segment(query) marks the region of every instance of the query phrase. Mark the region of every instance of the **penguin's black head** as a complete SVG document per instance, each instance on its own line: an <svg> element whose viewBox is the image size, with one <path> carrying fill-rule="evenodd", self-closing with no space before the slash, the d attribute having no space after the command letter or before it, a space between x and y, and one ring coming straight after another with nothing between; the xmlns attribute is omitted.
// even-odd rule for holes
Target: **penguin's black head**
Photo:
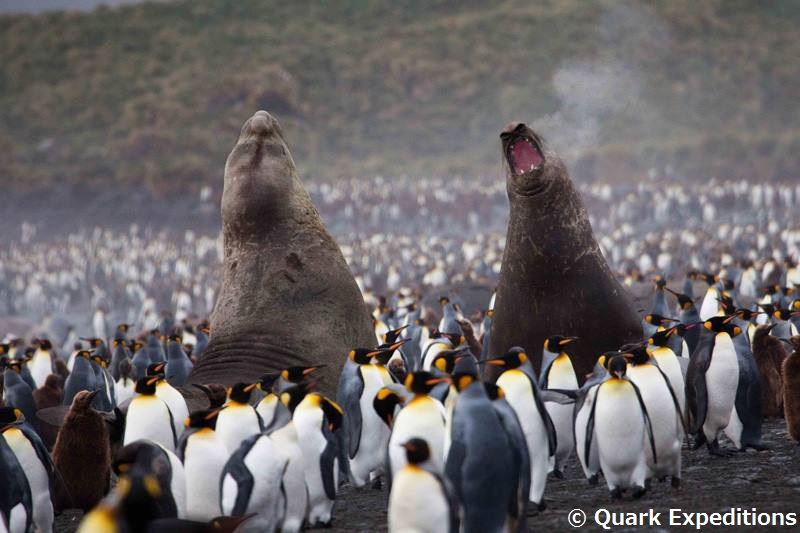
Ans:
<svg viewBox="0 0 800 533"><path fill-rule="evenodd" d="M143 531L148 523L159 518L160 510L159 500L161 500L164 491L155 473L136 464L130 471L119 479L116 489L116 494L121 498L120 508L124 514L124 521L131 526L131 531Z"/></svg>
<svg viewBox="0 0 800 533"><path fill-rule="evenodd" d="M664 277L660 275L658 275L653 278L653 282L656 290L663 290L666 286L666 281Z"/></svg>
<svg viewBox="0 0 800 533"><path fill-rule="evenodd" d="M264 374L260 377L257 385L258 389L265 393L269 393L273 392L273 386L281 376L281 372L273 372Z"/></svg>
<svg viewBox="0 0 800 533"><path fill-rule="evenodd" d="M13 407L5 406L0 408L0 433L2 433L7 427L24 421L25 419L21 410Z"/></svg>
<svg viewBox="0 0 800 533"><path fill-rule="evenodd" d="M352 350L348 354L348 358L357 364L361 365L372 364L372 359L377 352L377 349L363 348L357 348Z"/></svg>
<svg viewBox="0 0 800 533"><path fill-rule="evenodd" d="M40 341L39 348L43 351L47 351L52 350L52 343L47 339L43 339Z"/></svg>
<svg viewBox="0 0 800 533"><path fill-rule="evenodd" d="M732 298L729 292L722 292L717 300L721 309L723 310L725 314L729 314L735 312L735 306Z"/></svg>
<svg viewBox="0 0 800 533"><path fill-rule="evenodd" d="M163 378L166 365L165 362L154 363L149 365L146 369L146 376L153 376L153 377L157 376Z"/></svg>
<svg viewBox="0 0 800 533"><path fill-rule="evenodd" d="M135 388L135 392L144 395L154 395L156 391L156 386L159 380L159 376L149 376L147 377L143 377L137 380Z"/></svg>
<svg viewBox="0 0 800 533"><path fill-rule="evenodd" d="M394 416L396 408L403 405L405 398L401 397L397 392L390 388L384 387L378 391L373 401L373 406L378 415L387 425L391 429L393 426Z"/></svg>
<svg viewBox="0 0 800 533"><path fill-rule="evenodd" d="M704 328L709 331L716 333L727 333L730 337L734 337L740 334L742 331L740 327L732 323L732 319L735 318L735 314L730 316L716 316L710 318L703 323Z"/></svg>
<svg viewBox="0 0 800 533"><path fill-rule="evenodd" d="M788 320L794 316L794 313L789 309L776 309L773 313L773 317L774 317L780 320Z"/></svg>
<svg viewBox="0 0 800 533"><path fill-rule="evenodd" d="M628 344L620 348L620 353L631 363L635 365L646 364L649 360L651 355L647 349L648 345L647 343L638 343L634 344Z"/></svg>
<svg viewBox="0 0 800 533"><path fill-rule="evenodd" d="M685 294L674 291L668 288L665 289L672 294L677 298L680 308L685 311L690 309L695 306L693 299L689 296Z"/></svg>
<svg viewBox="0 0 800 533"><path fill-rule="evenodd" d="M253 389L257 386L258 383L249 384L240 382L234 385L228 392L229 400L239 403L248 403Z"/></svg>
<svg viewBox="0 0 800 533"><path fill-rule="evenodd" d="M764 312L766 314L772 317L775 311L775 306L772 304L759 304L761 303L757 304Z"/></svg>
<svg viewBox="0 0 800 533"><path fill-rule="evenodd" d="M442 372L449 374L453 373L457 356L461 352L453 350L444 350L436 355L431 364L431 366Z"/></svg>
<svg viewBox="0 0 800 533"><path fill-rule="evenodd" d="M450 303L450 299L446 296L442 296L439 298L439 302L441 306L445 306Z"/></svg>
<svg viewBox="0 0 800 533"><path fill-rule="evenodd" d="M493 383L484 383L484 387L488 396L492 401L504 398L505 394L502 388Z"/></svg>
<svg viewBox="0 0 800 533"><path fill-rule="evenodd" d="M130 325L126 323L121 323L117 325L117 330L126 334L130 327Z"/></svg>
<svg viewBox="0 0 800 533"><path fill-rule="evenodd" d="M83 338L81 339L87 341L92 348L97 348L103 345L104 343L103 339L97 338Z"/></svg>
<svg viewBox="0 0 800 533"><path fill-rule="evenodd" d="M91 352L87 350L81 350L76 353L76 357L81 357L90 360L92 356Z"/></svg>
<svg viewBox="0 0 800 533"><path fill-rule="evenodd" d="M700 275L707 285L711 286L715 284L720 280L719 276L711 273L702 273L704 274L700 274Z"/></svg>
<svg viewBox="0 0 800 533"><path fill-rule="evenodd" d="M91 360L96 363L103 368L106 368L108 365L108 363L104 357L96 353L91 355Z"/></svg>
<svg viewBox="0 0 800 533"><path fill-rule="evenodd" d="M625 376L627 367L627 362L626 358L622 355L615 355L608 360L608 370L611 375L619 379Z"/></svg>
<svg viewBox="0 0 800 533"><path fill-rule="evenodd" d="M579 339L576 337L566 337L559 335L555 335L547 338L544 342L544 349L552 353L560 353L564 351L564 347L573 342Z"/></svg>
<svg viewBox="0 0 800 533"><path fill-rule="evenodd" d="M661 315L657 314L651 314L644 315L644 320L648 323L652 325L659 326L667 324L671 322L677 322L678 320L673 318L665 317Z"/></svg>
<svg viewBox="0 0 800 533"><path fill-rule="evenodd" d="M409 463L413 465L421 464L428 460L430 456L430 452L429 447L426 441L420 438L413 438L401 445L406 451L406 456Z"/></svg>
<svg viewBox="0 0 800 533"><path fill-rule="evenodd" d="M389 331L384 335L385 345L389 345L393 344L398 341L401 334L409 325L406 325L399 328L395 329Z"/></svg>
<svg viewBox="0 0 800 533"><path fill-rule="evenodd" d="M407 375L404 384L409 391L415 394L427 394L438 384L449 380L447 378L438 378L434 376L429 372L425 371L418 371Z"/></svg>
<svg viewBox="0 0 800 533"><path fill-rule="evenodd" d="M28 361L33 358L34 355L36 351L36 348L32 347L27 347L24 351L24 358L27 362Z"/></svg>
<svg viewBox="0 0 800 533"><path fill-rule="evenodd" d="M293 414L296 408L305 397L308 394L314 390L315 384L314 382L307 382L287 388L280 393L280 400L287 409Z"/></svg>
<svg viewBox="0 0 800 533"><path fill-rule="evenodd" d="M291 383L298 383L307 378L318 369L327 366L323 364L322 365L306 366L295 366L287 368L281 371L280 377Z"/></svg>
<svg viewBox="0 0 800 533"><path fill-rule="evenodd" d="M172 342L180 344L182 343L182 336L177 334L173 334L168 337L169 342Z"/></svg>
<svg viewBox="0 0 800 533"><path fill-rule="evenodd" d="M373 356L378 364L386 365L395 353L396 349L407 343L408 339L395 342L391 344L384 344L378 347Z"/></svg>
<svg viewBox="0 0 800 533"><path fill-rule="evenodd" d="M669 340L672 335L676 334L677 330L675 326L667 329L662 330L655 333L648 339L648 343L655 346L662 347L667 346Z"/></svg>
<svg viewBox="0 0 800 533"><path fill-rule="evenodd" d="M480 363L500 367L506 370L518 368L529 361L529 358L523 349L519 347L514 347L506 353L498 357L484 360Z"/></svg>
<svg viewBox="0 0 800 533"><path fill-rule="evenodd" d="M193 411L184 421L184 426L187 428L209 428L213 430L215 429L218 416L220 412L224 407L221 408Z"/></svg>
<svg viewBox="0 0 800 533"><path fill-rule="evenodd" d="M116 349L120 347L126 347L127 345L125 339L113 339L112 342L112 346L115 350Z"/></svg>

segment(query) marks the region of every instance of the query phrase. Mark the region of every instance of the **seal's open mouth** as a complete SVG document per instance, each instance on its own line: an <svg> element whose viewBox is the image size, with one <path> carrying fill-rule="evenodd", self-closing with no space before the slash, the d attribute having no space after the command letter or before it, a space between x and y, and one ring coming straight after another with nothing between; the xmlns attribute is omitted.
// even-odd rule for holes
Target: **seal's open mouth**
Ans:
<svg viewBox="0 0 800 533"><path fill-rule="evenodd" d="M543 166L544 159L537 136L523 123L511 123L504 128L500 135L503 146L505 150L505 155L513 174L518 176L538 170Z"/></svg>
<svg viewBox="0 0 800 533"><path fill-rule="evenodd" d="M512 141L509 145L507 151L507 158L514 174L519 175L534 171L542 165L544 159L537 145L532 140L521 137Z"/></svg>

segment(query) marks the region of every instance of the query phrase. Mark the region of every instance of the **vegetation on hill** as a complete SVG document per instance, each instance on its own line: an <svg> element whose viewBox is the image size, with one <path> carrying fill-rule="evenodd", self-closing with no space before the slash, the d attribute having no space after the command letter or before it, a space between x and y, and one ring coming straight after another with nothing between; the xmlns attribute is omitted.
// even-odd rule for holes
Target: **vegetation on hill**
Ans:
<svg viewBox="0 0 800 533"><path fill-rule="evenodd" d="M520 118L533 123L568 158L577 175L625 179L641 176L647 168L673 168L678 176L792 179L800 175L799 39L800 5L790 0L628 1L541 0L474 1L344 0L336 2L236 0L179 0L76 13L0 17L0 182L26 187L75 181L93 184L141 185L162 194L219 184L224 162L244 119L261 107L279 116L303 177L500 173L497 133L507 121Z"/></svg>

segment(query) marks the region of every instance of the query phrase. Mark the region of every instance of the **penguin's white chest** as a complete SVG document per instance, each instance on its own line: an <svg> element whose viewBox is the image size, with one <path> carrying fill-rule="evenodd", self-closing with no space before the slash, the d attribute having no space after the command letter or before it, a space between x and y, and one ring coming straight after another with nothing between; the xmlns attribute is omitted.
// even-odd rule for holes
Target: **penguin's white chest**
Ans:
<svg viewBox="0 0 800 533"><path fill-rule="evenodd" d="M446 531L449 524L449 506L440 483L433 475L421 468L414 466L406 466L401 470L393 481L392 489L389 500L389 514L388 519L389 531L396 532L432 532Z"/></svg>
<svg viewBox="0 0 800 533"><path fill-rule="evenodd" d="M220 438L224 443L230 453L234 453L243 440L250 436L260 432L258 417L255 410L249 404L229 403L227 407L220 412L217 421L216 431Z"/></svg>
<svg viewBox="0 0 800 533"><path fill-rule="evenodd" d="M602 384L597 393L595 409L595 433L601 467L609 487L629 487L643 484L646 471L646 460L644 447L645 439L645 423L641 407L631 384L624 380L612 379Z"/></svg>
<svg viewBox="0 0 800 533"><path fill-rule="evenodd" d="M141 395L134 398L130 403L126 417L125 435L123 444L126 445L136 440L144 438L153 440L171 451L175 450L174 426L172 425L170 412L166 404L154 395Z"/></svg>
<svg viewBox="0 0 800 533"><path fill-rule="evenodd" d="M267 428L274 418L276 408L279 400L275 394L270 393L263 398L256 406L256 411L261 417L264 427Z"/></svg>
<svg viewBox="0 0 800 533"><path fill-rule="evenodd" d="M734 407L739 378L739 366L733 341L727 333L717 333L710 363L705 375L708 400L708 405L704 427L707 436L711 440L715 439L718 432L728 424Z"/></svg>
<svg viewBox="0 0 800 533"><path fill-rule="evenodd" d="M184 467L186 483L186 515L188 519L194 520L207 521L221 514L220 501L220 480L222 471L229 457L226 447L212 429L202 429L189 436L184 453Z"/></svg>
<svg viewBox="0 0 800 533"><path fill-rule="evenodd" d="M719 307L718 301L719 295L717 289L713 287L709 287L704 298L699 312L701 320L705 321L713 317L718 315Z"/></svg>
<svg viewBox="0 0 800 533"><path fill-rule="evenodd" d="M396 475L400 469L407 464L405 450L401 445L414 437L424 439L428 443L431 453L430 461L433 467L441 471L444 465L445 419L446 415L445 410L441 403L437 400L428 396L421 396L414 399L397 414L389 442L389 452L392 475Z"/></svg>
<svg viewBox="0 0 800 533"><path fill-rule="evenodd" d="M42 387L45 383L47 376L52 373L52 360L49 352L37 351L34 356L28 364L33 379L37 387Z"/></svg>
<svg viewBox="0 0 800 533"><path fill-rule="evenodd" d="M388 426L378 416L373 406L373 402L377 392L391 380L383 368L373 365L362 365L360 369L364 386L359 402L359 406L361 414L361 431L359 449L350 462L356 486L361 486L368 480L369 474L382 466L390 433Z"/></svg>

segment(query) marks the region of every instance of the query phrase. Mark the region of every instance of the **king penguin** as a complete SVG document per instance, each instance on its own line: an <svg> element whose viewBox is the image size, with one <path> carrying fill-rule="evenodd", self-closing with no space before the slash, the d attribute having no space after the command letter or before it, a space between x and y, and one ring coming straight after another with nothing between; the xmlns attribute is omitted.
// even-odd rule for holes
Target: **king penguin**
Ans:
<svg viewBox="0 0 800 533"><path fill-rule="evenodd" d="M32 377L37 388L44 386L45 381L48 375L54 373L54 356L52 352L52 345L50 341L46 339L42 339L38 347L35 351L31 360L26 363L30 371Z"/></svg>
<svg viewBox="0 0 800 533"><path fill-rule="evenodd" d="M165 375L168 382L174 387L180 387L184 385L189 374L193 368L193 364L184 351L181 336L177 335L172 335L168 338L166 354L167 362L166 361Z"/></svg>
<svg viewBox="0 0 800 533"><path fill-rule="evenodd" d="M596 396L585 430L586 441L580 450L586 463L590 461L591 448L597 447L600 466L613 500L622 497L623 491L630 489L635 499L641 497L646 491L647 461L644 443L648 443L654 457L657 457L650 419L640 393L635 384L626 377L627 361L622 355L615 355L608 361L608 369L610 377L598 385Z"/></svg>
<svg viewBox="0 0 800 533"><path fill-rule="evenodd" d="M666 375L654 361L647 349L647 345L642 344L630 347L622 347L622 354L629 364L626 370L626 376L638 389L650 420L654 447L649 447L646 440L642 439L642 446L646 451L648 471L647 478L665 479L667 475L671 477L672 486L676 488L680 486L681 470L681 444L683 437L683 411Z"/></svg>
<svg viewBox="0 0 800 533"><path fill-rule="evenodd" d="M732 323L733 317L714 317L704 322L699 345L692 356L687 375L687 403L692 420L690 431L695 437L695 449L705 443L711 455L727 456L732 454L719 448L718 437L723 430L737 448L749 447L764 449L760 443L761 429L761 395L759 378L754 360L750 368L745 357L753 355L737 353L742 347L736 345L736 337L742 333L742 328Z"/></svg>
<svg viewBox="0 0 800 533"><path fill-rule="evenodd" d="M185 399L181 393L167 381L164 374L165 366L165 362L151 364L147 369L145 374L149 377L153 377L157 378L156 387L156 396L166 404L172 415L176 438L180 438L185 426L181 423L189 414L188 406Z"/></svg>
<svg viewBox="0 0 800 533"><path fill-rule="evenodd" d="M405 387L412 397L393 419L392 429L388 444L388 473L391 479L406 463L406 455L402 444L413 438L422 438L429 444L431 467L441 472L444 467L446 414L444 407L440 402L429 395L434 386L443 382L445 378L437 378L427 371L417 371L406 376ZM391 410L384 408L384 420L392 416ZM384 401L390 394L384 393L382 399L380 390L376 397Z"/></svg>
<svg viewBox="0 0 800 533"><path fill-rule="evenodd" d="M32 506L32 523L39 532L51 532L53 528L54 514L51 492L54 471L51 459L43 442L31 427L26 424L22 410L10 407L0 407L0 438L4 439L16 457L26 476L31 496Z"/></svg>
<svg viewBox="0 0 800 533"><path fill-rule="evenodd" d="M577 340L577 337L565 337L557 335L546 339L544 343L539 385L542 390L557 389L574 391L578 389L578 381L569 355L564 351L566 346ZM554 426L556 432L557 446L555 460L552 471L555 477L559 479L563 478L564 467L567 459L574 449L573 418L574 406L553 402L545 402L545 406Z"/></svg>
<svg viewBox="0 0 800 533"><path fill-rule="evenodd" d="M275 532L279 530L284 518L286 502L282 487L283 476L287 467L289 458L268 435L261 433L246 437L236 450L229 458L222 471L221 484L221 505L223 516L243 516L254 512L258 515L247 525L258 531Z"/></svg>
<svg viewBox="0 0 800 533"><path fill-rule="evenodd" d="M445 473L462 505L462 529L465 533L494 532L505 530L508 523L516 518L511 515L516 508L516 491L519 472L514 472L513 446L498 414L494 408L483 384L478 377L478 370L474 360L463 358L456 367L453 377L459 392L454 412L450 447L445 466Z"/></svg>
<svg viewBox="0 0 800 533"><path fill-rule="evenodd" d="M229 397L224 410L219 413L216 424L216 432L231 454L236 451L242 441L248 437L261 433L262 428L260 418L255 409L249 404L250 396L257 383L236 383L228 392Z"/></svg>
<svg viewBox="0 0 800 533"><path fill-rule="evenodd" d="M0 485L0 526L4 527L11 533L25 533L32 530L33 524L32 496L27 477L14 452L3 437L0 437L0 477L3 481Z"/></svg>
<svg viewBox="0 0 800 533"><path fill-rule="evenodd" d="M398 472L389 497L388 520L389 533L418 531L450 533L459 533L459 506L452 487L440 471L430 463L430 448L424 439L414 438L400 445L406 453L406 465Z"/></svg>
<svg viewBox="0 0 800 533"><path fill-rule="evenodd" d="M343 412L339 405L318 393L308 393L294 410L293 419L303 456L306 485L308 489L309 505L308 521L312 528L331 524L333 506L337 495L339 470L338 463L340 439L337 434L342 424Z"/></svg>
<svg viewBox="0 0 800 533"><path fill-rule="evenodd" d="M654 334L648 339L648 343L652 352L652 357L655 363L669 381L669 384L679 405L679 410L684 421L686 420L684 370L678 358L675 353L669 346L671 338L678 335L678 331L680 324ZM688 362L688 359L682 358Z"/></svg>
<svg viewBox="0 0 800 533"><path fill-rule="evenodd" d="M382 473L386 447L388 443L390 432L371 406L379 389L394 382L384 366L373 361L382 354L388 357L399 347L399 343L383 349L358 348L350 351L348 357L359 366L353 378L344 382L345 387L337 396L344 410L344 428L347 433L348 455L351 479L356 487L362 487L371 479Z"/></svg>
<svg viewBox="0 0 800 533"><path fill-rule="evenodd" d="M207 521L221 514L220 500L222 471L230 456L225 444L215 431L216 424L220 409L195 411L184 421L185 429L178 446L177 454L183 462L186 482L186 518L192 520Z"/></svg>
<svg viewBox="0 0 800 533"><path fill-rule="evenodd" d="M502 367L503 372L495 383L504 390L506 399L516 413L524 432L530 457L531 471L531 483L529 499L540 511L544 509L544 493L548 472L552 466L551 459L556 454L557 446L556 430L542 399L531 362L522 348L514 347L505 354L497 358L485 360L486 364Z"/></svg>
<svg viewBox="0 0 800 533"><path fill-rule="evenodd" d="M6 405L20 409L27 420L32 421L36 420L36 406L33 396L33 392L29 385L22 379L21 372L22 365L20 361L16 360L11 360L5 363L6 368L3 374L3 399Z"/></svg>
<svg viewBox="0 0 800 533"><path fill-rule="evenodd" d="M696 307L694 302L688 294L682 293L678 293L667 288L669 292L676 296L680 310L679 316L678 316L680 323L687 327L692 326L700 322L700 314ZM684 357L689 357L696 347L699 340L700 330L696 328L687 331L684 338L689 352L679 354Z"/></svg>
<svg viewBox="0 0 800 533"><path fill-rule="evenodd" d="M169 451L175 451L177 439L172 415L166 403L156 396L156 385L159 380L158 376L140 378L137 382L135 390L136 394L129 404L127 411L123 445L127 445L139 439L149 439L161 445Z"/></svg>
<svg viewBox="0 0 800 533"><path fill-rule="evenodd" d="M596 439L596 435L587 433L587 424L593 410L597 391L601 383L610 377L607 370L606 365L612 357L620 354L614 350L599 356L592 373L588 375L586 380L579 390L574 409L574 434L578 458L585 476L591 486L597 485L600 470L599 455L596 445L590 448L588 457L585 453L587 442Z"/></svg>

